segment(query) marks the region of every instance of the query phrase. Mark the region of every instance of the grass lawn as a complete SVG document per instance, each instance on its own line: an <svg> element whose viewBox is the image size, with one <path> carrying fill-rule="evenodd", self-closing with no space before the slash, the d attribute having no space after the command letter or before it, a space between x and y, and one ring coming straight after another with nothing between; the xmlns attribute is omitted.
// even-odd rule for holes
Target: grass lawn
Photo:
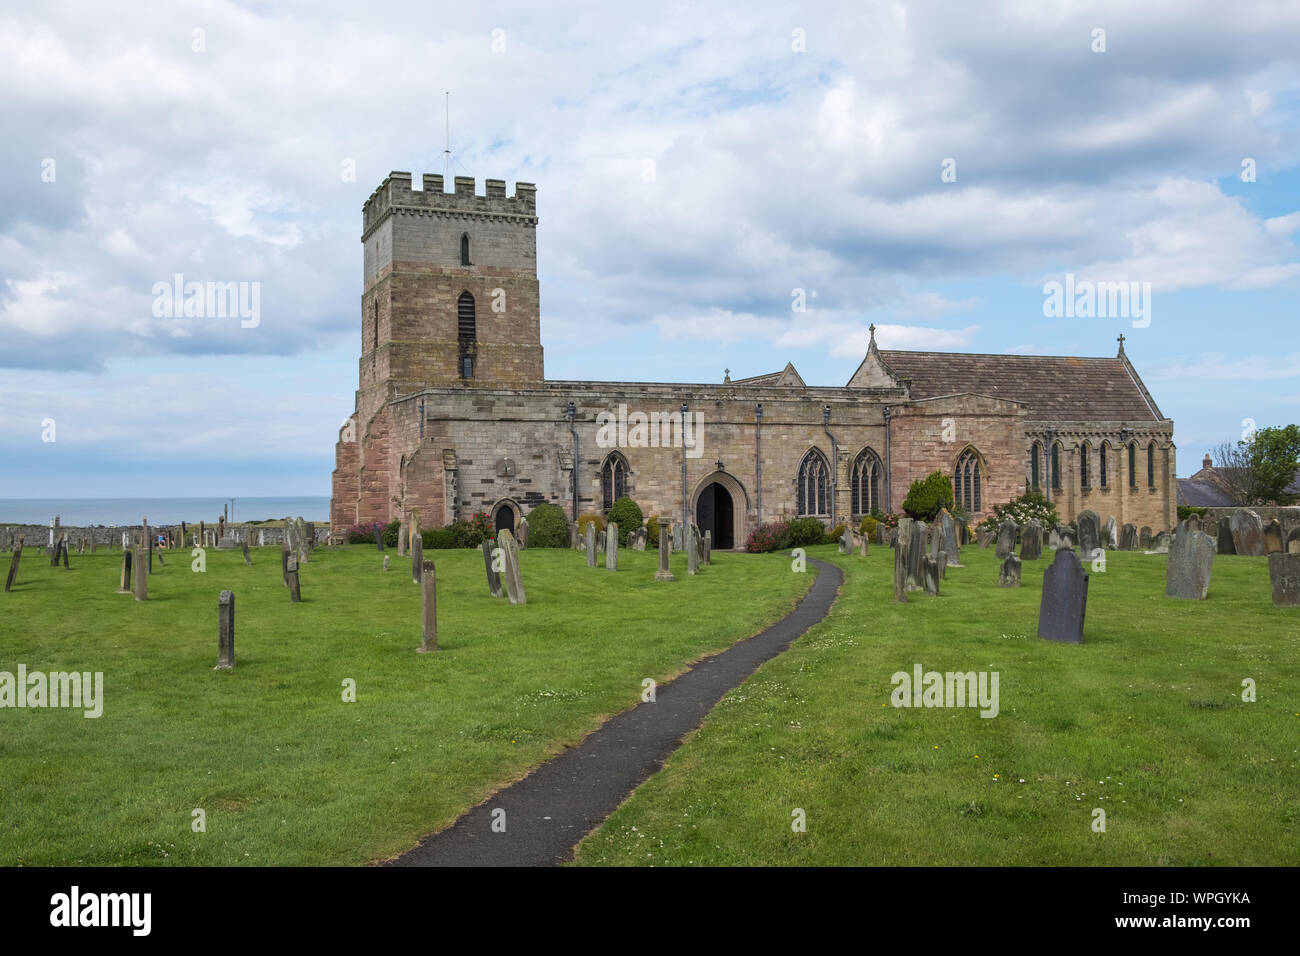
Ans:
<svg viewBox="0 0 1300 956"><path fill-rule="evenodd" d="M577 864L594 865L1171 865L1298 864L1300 845L1300 612L1272 607L1265 558L1216 556L1208 601L1177 601L1163 597L1166 556L1112 552L1104 573L1091 573L1084 645L1053 644L1036 638L1042 575L1053 553L1025 565L1021 589L999 589L993 549L963 548L964 568L951 568L938 598L913 593L905 606L892 602L892 551L876 546L865 560L817 547L809 553L843 565L847 578L831 615L723 700L685 745L580 847ZM972 709L890 707L891 676L918 663L930 671L999 671L1000 714L987 720ZM1258 702L1241 700L1245 678L1256 681ZM796 807L806 812L806 833L791 829ZM1106 811L1106 832L1091 829L1096 807Z"/></svg>
<svg viewBox="0 0 1300 956"><path fill-rule="evenodd" d="M103 671L104 715L87 720L80 710L0 709L0 865L359 864L396 855L597 727L606 717L638 703L644 677L667 680L690 662L755 633L793 608L813 576L790 574L788 557L714 554L713 565L690 578L682 554L673 555L674 584L654 583L657 553L621 551L619 573L587 568L580 552L529 550L520 557L529 604L517 608L488 595L481 551L426 552L437 564L441 653L420 656L420 589L411 581L409 559L392 554L391 572L371 545L318 550L301 570L303 604L292 605L281 582L279 549L254 549L251 568L237 551L207 550L205 573L192 573L187 552L174 554L150 578L147 604L116 593L121 552L71 555L71 570L51 568L41 548L25 549L14 593L0 594L0 671ZM216 673L218 592L236 592L236 670ZM206 833L190 829L195 808L206 811ZM356 703L342 701L346 679L356 681Z"/></svg>

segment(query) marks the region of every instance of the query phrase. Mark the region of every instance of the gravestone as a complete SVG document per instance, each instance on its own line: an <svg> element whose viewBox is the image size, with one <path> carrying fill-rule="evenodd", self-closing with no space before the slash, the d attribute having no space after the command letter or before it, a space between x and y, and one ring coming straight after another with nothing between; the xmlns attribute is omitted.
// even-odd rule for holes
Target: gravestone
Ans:
<svg viewBox="0 0 1300 956"><path fill-rule="evenodd" d="M407 521L403 520L399 525L398 538L398 548L397 552L398 556L407 556L409 538Z"/></svg>
<svg viewBox="0 0 1300 956"><path fill-rule="evenodd" d="M1217 553L1232 555L1236 553L1233 537L1231 530L1231 523L1230 519L1223 519L1218 522L1217 533Z"/></svg>
<svg viewBox="0 0 1300 956"><path fill-rule="evenodd" d="M1172 543L1172 536L1167 532L1162 532L1157 535L1153 541L1151 551L1153 553L1168 553Z"/></svg>
<svg viewBox="0 0 1300 956"><path fill-rule="evenodd" d="M928 539L928 527L924 521L913 520L910 527L907 555L908 562L907 567L908 573L907 584L908 590L922 590L924 586L923 562L926 555L925 549Z"/></svg>
<svg viewBox="0 0 1300 956"><path fill-rule="evenodd" d="M837 546L837 551L841 554L850 554L851 544L848 530L846 526L838 539Z"/></svg>
<svg viewBox="0 0 1300 956"><path fill-rule="evenodd" d="M421 577L422 590L421 615L422 641L417 653L430 653L438 651L436 609L436 572L435 561L423 561Z"/></svg>
<svg viewBox="0 0 1300 956"><path fill-rule="evenodd" d="M942 535L937 519L927 524L926 549L926 554L931 557L937 560L937 556L943 548Z"/></svg>
<svg viewBox="0 0 1300 956"><path fill-rule="evenodd" d="M513 605L526 605L526 596L522 580L518 557L517 545L511 532L507 529L503 529L498 535L498 543L502 550L505 573L505 582L509 602Z"/></svg>
<svg viewBox="0 0 1300 956"><path fill-rule="evenodd" d="M287 560L286 575L292 603L300 603L301 599L299 573L299 567L296 555L289 551Z"/></svg>
<svg viewBox="0 0 1300 956"><path fill-rule="evenodd" d="M503 596L500 576L494 565L493 554L493 545L491 541L485 540L481 545L485 566L485 570L490 596L498 598Z"/></svg>
<svg viewBox="0 0 1300 956"><path fill-rule="evenodd" d="M1058 536L1058 548L1067 548L1072 549L1078 544L1078 537L1076 529L1070 525L1064 525L1058 524L1056 528Z"/></svg>
<svg viewBox="0 0 1300 956"><path fill-rule="evenodd" d="M606 541L605 554L607 571L617 571L618 560L619 534L617 522L610 522L606 534Z"/></svg>
<svg viewBox="0 0 1300 956"><path fill-rule="evenodd" d="M939 566L936 558L926 554L922 560L922 576L924 589L928 594L936 596L939 594L940 581Z"/></svg>
<svg viewBox="0 0 1300 956"><path fill-rule="evenodd" d="M233 592L224 589L219 595L219 614L218 661L213 670L232 670L235 666L235 647L234 643L235 631L235 601Z"/></svg>
<svg viewBox="0 0 1300 956"><path fill-rule="evenodd" d="M699 570L700 549L696 537L696 529L693 524L688 526L685 531L688 575L696 575Z"/></svg>
<svg viewBox="0 0 1300 956"><path fill-rule="evenodd" d="M1277 519L1273 518L1263 528L1264 549L1266 554L1284 552L1282 529Z"/></svg>
<svg viewBox="0 0 1300 956"><path fill-rule="evenodd" d="M587 566L592 568L596 567L596 558L597 552L596 547L597 541L594 522L588 522L584 527L585 534Z"/></svg>
<svg viewBox="0 0 1300 956"><path fill-rule="evenodd" d="M4 589L6 593L10 592L13 585L15 583L23 546L24 536L19 534L13 551Z"/></svg>
<svg viewBox="0 0 1300 956"><path fill-rule="evenodd" d="M529 540L529 526L527 518L522 518L519 524L519 532L518 543L521 550L527 549Z"/></svg>
<svg viewBox="0 0 1300 956"><path fill-rule="evenodd" d="M234 549L238 543L232 534L228 533L219 539L217 547L220 550L227 550Z"/></svg>
<svg viewBox="0 0 1300 956"><path fill-rule="evenodd" d="M1273 604L1278 607L1300 607L1300 554L1286 553L1273 553L1268 556L1268 562Z"/></svg>
<svg viewBox="0 0 1300 956"><path fill-rule="evenodd" d="M1060 537L1057 527L1054 526L1050 531L1049 534L1047 547L1051 550L1056 550L1061 546Z"/></svg>
<svg viewBox="0 0 1300 956"><path fill-rule="evenodd" d="M1287 539L1286 553L1291 554L1300 554L1300 527L1292 530Z"/></svg>
<svg viewBox="0 0 1300 956"><path fill-rule="evenodd" d="M314 523L306 522L302 522L301 527L304 533L303 536L304 545L308 556L316 548L316 535Z"/></svg>
<svg viewBox="0 0 1300 956"><path fill-rule="evenodd" d="M684 527L682 522L674 522L672 532L672 546L675 551L680 551L684 549Z"/></svg>
<svg viewBox="0 0 1300 956"><path fill-rule="evenodd" d="M261 547L265 546L265 529L259 529L258 534L258 546Z"/></svg>
<svg viewBox="0 0 1300 956"><path fill-rule="evenodd" d="M147 601L148 597L147 592L147 547L141 545L134 556L134 597L137 602Z"/></svg>
<svg viewBox="0 0 1300 956"><path fill-rule="evenodd" d="M868 553L868 541L869 535L865 534L858 534L859 550L858 552L860 557L866 557Z"/></svg>
<svg viewBox="0 0 1300 956"><path fill-rule="evenodd" d="M1011 518L1005 518L999 526L997 536L997 545L995 556L1001 560L1014 553L1017 541L1018 526Z"/></svg>
<svg viewBox="0 0 1300 956"><path fill-rule="evenodd" d="M941 581L946 579L946 572L948 564L947 552L941 550L938 554L937 558L938 572L938 576Z"/></svg>
<svg viewBox="0 0 1300 956"><path fill-rule="evenodd" d="M607 539L608 535L606 530L601 530L597 535L596 542L597 554L604 554L607 546Z"/></svg>
<svg viewBox="0 0 1300 956"><path fill-rule="evenodd" d="M1264 545L1263 522L1256 512L1246 509L1236 509L1229 518L1233 542L1236 554L1250 556L1261 556L1265 554Z"/></svg>
<svg viewBox="0 0 1300 956"><path fill-rule="evenodd" d="M659 527L659 562L655 577L656 581L670 582L676 580L669 569L670 539L668 529L662 523Z"/></svg>
<svg viewBox="0 0 1300 956"><path fill-rule="evenodd" d="M251 567L251 557L247 538L246 537L242 544L242 555L246 565Z"/></svg>
<svg viewBox="0 0 1300 956"><path fill-rule="evenodd" d="M1117 550L1119 546L1116 519L1109 515L1102 530L1102 538L1103 546L1109 550Z"/></svg>
<svg viewBox="0 0 1300 956"><path fill-rule="evenodd" d="M300 564L309 562L311 547L309 535L306 524L303 518L300 516L293 520L295 553Z"/></svg>
<svg viewBox="0 0 1300 956"><path fill-rule="evenodd" d="M1044 574L1037 636L1044 639L1057 642L1082 643L1087 601L1088 579L1077 554L1071 549L1059 549Z"/></svg>
<svg viewBox="0 0 1300 956"><path fill-rule="evenodd" d="M1021 534L1020 553L1020 561L1040 559L1042 555L1042 528L1040 522L1035 519L1030 519L1025 525Z"/></svg>
<svg viewBox="0 0 1300 956"><path fill-rule="evenodd" d="M955 567L960 567L960 547L957 522L946 509L941 509L938 516L938 524L942 537L942 550L947 554L947 563Z"/></svg>
<svg viewBox="0 0 1300 956"><path fill-rule="evenodd" d="M634 530L630 538L630 546L633 551L644 551L646 546L646 529L642 527Z"/></svg>
<svg viewBox="0 0 1300 956"><path fill-rule="evenodd" d="M374 532L374 537L378 551L382 553L384 550L384 546L382 538L382 526L376 521L373 526Z"/></svg>
<svg viewBox="0 0 1300 956"><path fill-rule="evenodd" d="M906 549L902 544L900 539L896 539L891 546L894 551L894 597L896 602L907 603L906 572Z"/></svg>
<svg viewBox="0 0 1300 956"><path fill-rule="evenodd" d="M390 570L390 557L387 553L383 557L383 570L386 572Z"/></svg>
<svg viewBox="0 0 1300 956"><path fill-rule="evenodd" d="M1149 526L1144 526L1140 529L1139 536L1139 549L1144 550L1149 550L1153 544L1154 538L1152 530Z"/></svg>
<svg viewBox="0 0 1300 956"><path fill-rule="evenodd" d="M1214 553L1214 540L1208 535L1195 528L1189 519L1181 524L1169 550L1166 573L1166 596L1179 599L1202 600L1207 596Z"/></svg>
<svg viewBox="0 0 1300 956"><path fill-rule="evenodd" d="M1097 513L1090 509L1085 509L1079 513L1076 519L1078 534L1078 543L1084 554L1091 554L1102 546L1100 519Z"/></svg>
<svg viewBox="0 0 1300 956"><path fill-rule="evenodd" d="M1021 560L1013 554L1008 556L1001 565L998 580L999 587L1021 587L1021 575L1022 569Z"/></svg>
<svg viewBox="0 0 1300 956"><path fill-rule="evenodd" d="M1192 515L1185 519L1185 524L1194 530L1201 531L1202 530L1201 520L1200 516ZM1176 526L1175 533L1177 532L1179 526Z"/></svg>
<svg viewBox="0 0 1300 956"><path fill-rule="evenodd" d="M1121 530L1120 536L1119 549L1125 551L1132 551L1136 549L1138 541L1138 529L1136 525L1132 523L1125 523Z"/></svg>
<svg viewBox="0 0 1300 956"><path fill-rule="evenodd" d="M706 531L705 530L703 543L704 547L704 563L711 566L712 533L711 529Z"/></svg>
<svg viewBox="0 0 1300 956"><path fill-rule="evenodd" d="M956 539L958 546L964 545L970 543L969 531L966 519L962 517L955 517L954 520L956 527Z"/></svg>
<svg viewBox="0 0 1300 956"><path fill-rule="evenodd" d="M423 564L423 551L422 536L416 536L411 539L410 551L412 566L412 577L413 583L420 583Z"/></svg>
<svg viewBox="0 0 1300 956"><path fill-rule="evenodd" d="M117 593L122 594L126 594L130 593L133 585L133 551L129 548L124 548L120 572L120 584Z"/></svg>
<svg viewBox="0 0 1300 956"><path fill-rule="evenodd" d="M977 531L976 538L976 544L980 547L987 547L993 544L997 539L998 533L996 529L986 527Z"/></svg>
<svg viewBox="0 0 1300 956"><path fill-rule="evenodd" d="M287 541L282 541L281 549L282 569L282 582L285 587L289 587L288 568L288 560L291 553L291 549Z"/></svg>

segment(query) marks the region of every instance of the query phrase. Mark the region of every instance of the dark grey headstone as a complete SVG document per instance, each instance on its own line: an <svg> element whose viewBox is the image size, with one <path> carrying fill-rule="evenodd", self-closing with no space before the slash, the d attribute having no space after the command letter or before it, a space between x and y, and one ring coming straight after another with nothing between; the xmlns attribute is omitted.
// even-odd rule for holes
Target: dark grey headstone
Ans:
<svg viewBox="0 0 1300 956"><path fill-rule="evenodd" d="M928 529L925 521L913 520L908 529L907 566L907 586L909 590L923 590L923 560L926 556L925 548L928 538Z"/></svg>
<svg viewBox="0 0 1300 956"><path fill-rule="evenodd" d="M1076 521L1078 532L1078 543L1084 554L1091 554L1102 546L1100 518L1094 510L1086 509L1078 514Z"/></svg>
<svg viewBox="0 0 1300 956"><path fill-rule="evenodd" d="M1256 512L1246 509L1236 509L1229 520L1236 554L1250 556L1261 556L1265 554L1264 530L1262 520Z"/></svg>
<svg viewBox="0 0 1300 956"><path fill-rule="evenodd" d="M1136 525L1132 523L1127 523L1123 525L1120 535L1119 549L1125 551L1132 551L1136 549L1138 544L1138 529Z"/></svg>
<svg viewBox="0 0 1300 956"><path fill-rule="evenodd" d="M938 596L940 587L940 572L938 560L927 554L922 558L922 574L924 589L929 594Z"/></svg>
<svg viewBox="0 0 1300 956"><path fill-rule="evenodd" d="M1018 535L1018 526L1011 518L1005 518L998 527L996 557L1001 560L1014 553Z"/></svg>
<svg viewBox="0 0 1300 956"><path fill-rule="evenodd" d="M1078 556L1072 549L1059 549L1044 574L1038 629L1038 637L1057 642L1082 643L1086 611L1088 580Z"/></svg>
<svg viewBox="0 0 1300 956"><path fill-rule="evenodd" d="M941 509L938 516L938 527L942 536L942 549L947 555L948 564L960 568L960 547L957 522L946 509Z"/></svg>
<svg viewBox="0 0 1300 956"><path fill-rule="evenodd" d="M1300 607L1300 554L1282 553L1273 553L1268 556L1269 573L1274 605L1280 607Z"/></svg>
<svg viewBox="0 0 1300 956"><path fill-rule="evenodd" d="M893 542L892 547L894 551L894 597L896 602L903 603L907 602L906 573L906 548L902 544L900 537Z"/></svg>
<svg viewBox="0 0 1300 956"><path fill-rule="evenodd" d="M503 597L503 593L500 576L494 566L493 555L493 543L486 539L481 546L484 559L486 576L490 595L495 598Z"/></svg>
<svg viewBox="0 0 1300 956"><path fill-rule="evenodd" d="M1235 546L1231 529L1231 523L1230 519L1226 519L1218 521L1217 534L1217 553L1231 555L1236 554Z"/></svg>
<svg viewBox="0 0 1300 956"><path fill-rule="evenodd" d="M1036 560L1042 557L1042 530L1040 522L1035 519L1030 519L1025 525L1021 533L1020 554L1020 560Z"/></svg>
<svg viewBox="0 0 1300 956"><path fill-rule="evenodd" d="M1148 526L1144 526L1140 529L1139 536L1139 548L1144 551L1150 549L1154 540L1153 530Z"/></svg>
<svg viewBox="0 0 1300 956"><path fill-rule="evenodd" d="M1154 553L1168 553L1172 543L1172 537L1170 533L1166 532L1160 532L1155 538L1152 543L1151 551Z"/></svg>
<svg viewBox="0 0 1300 956"><path fill-rule="evenodd" d="M301 598L299 572L299 566L296 555L290 551L288 554L286 571L291 600L292 603L301 603Z"/></svg>
<svg viewBox="0 0 1300 956"><path fill-rule="evenodd" d="M999 574L998 581L999 587L1019 587L1021 583L1021 575L1022 569L1021 560L1013 554L1008 556L1003 562Z"/></svg>
<svg viewBox="0 0 1300 956"><path fill-rule="evenodd" d="M655 577L655 581L670 582L675 580L669 568L669 560L671 543L668 529L665 524L660 524L658 548L659 562ZM589 562L594 564L594 557ZM589 549L593 546L589 543ZM594 539L589 538L589 542Z"/></svg>
<svg viewBox="0 0 1300 956"><path fill-rule="evenodd" d="M1200 601L1207 596L1214 554L1214 540L1185 521L1180 527L1169 550L1166 579L1166 597Z"/></svg>
<svg viewBox="0 0 1300 956"><path fill-rule="evenodd" d="M1291 554L1300 554L1300 526L1291 531L1287 539L1286 553Z"/></svg>

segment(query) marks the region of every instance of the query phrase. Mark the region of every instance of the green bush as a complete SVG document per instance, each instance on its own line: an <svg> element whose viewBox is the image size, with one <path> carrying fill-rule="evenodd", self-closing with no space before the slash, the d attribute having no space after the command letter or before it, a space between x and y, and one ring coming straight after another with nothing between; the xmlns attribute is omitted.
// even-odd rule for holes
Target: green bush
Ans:
<svg viewBox="0 0 1300 956"><path fill-rule="evenodd" d="M628 544L628 537L630 532L641 527L643 516L642 511L633 499L624 496L613 503L607 516L608 522L617 524L618 528L619 545L625 548Z"/></svg>
<svg viewBox="0 0 1300 956"><path fill-rule="evenodd" d="M865 515L860 524L859 533L867 537L870 541L874 542L879 521L870 515Z"/></svg>
<svg viewBox="0 0 1300 956"><path fill-rule="evenodd" d="M1209 509L1206 507L1198 507L1179 505L1177 508L1177 517L1179 522L1185 521L1188 518L1194 516L1203 516L1207 514Z"/></svg>
<svg viewBox="0 0 1300 956"><path fill-rule="evenodd" d="M837 543L837 544L844 534L846 530L846 524L841 523L826 534L828 540Z"/></svg>
<svg viewBox="0 0 1300 956"><path fill-rule="evenodd" d="M818 518L800 518L790 521L787 526L785 537L778 545L778 550L795 547L803 547L827 543L828 539L825 527Z"/></svg>
<svg viewBox="0 0 1300 956"><path fill-rule="evenodd" d="M585 538L587 524L594 524L597 536L605 527L605 523L602 515L591 513L585 513L579 516L578 523L578 529L580 538Z"/></svg>
<svg viewBox="0 0 1300 956"><path fill-rule="evenodd" d="M954 504L953 491L951 481L943 472L934 471L923 480L913 481L903 505L903 511L914 520L932 521L943 508L952 511Z"/></svg>
<svg viewBox="0 0 1300 956"><path fill-rule="evenodd" d="M423 547L426 550L454 549L462 547L454 525L442 528L422 529L420 533Z"/></svg>
<svg viewBox="0 0 1300 956"><path fill-rule="evenodd" d="M1022 528L1030 519L1037 519L1045 530L1053 528L1059 521L1058 514L1053 503L1041 492L1031 491L1005 504L993 506L992 514L977 525L972 531L988 530L997 531L998 527L1005 518L1009 518Z"/></svg>
<svg viewBox="0 0 1300 956"><path fill-rule="evenodd" d="M570 545L568 523L564 510L557 505L544 503L534 507L527 517L529 528L528 548L566 548Z"/></svg>
<svg viewBox="0 0 1300 956"><path fill-rule="evenodd" d="M647 549L657 549L659 540L659 531L661 522L667 525L668 521L658 516L651 516L646 520L647 536Z"/></svg>

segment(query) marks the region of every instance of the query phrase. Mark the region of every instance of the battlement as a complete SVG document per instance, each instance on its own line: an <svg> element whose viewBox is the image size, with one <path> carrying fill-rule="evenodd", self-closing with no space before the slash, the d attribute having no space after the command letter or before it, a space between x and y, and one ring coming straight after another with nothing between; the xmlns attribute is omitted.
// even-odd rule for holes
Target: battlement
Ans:
<svg viewBox="0 0 1300 956"><path fill-rule="evenodd" d="M536 225L535 184L517 181L515 195L507 197L505 180L485 179L485 195L477 195L475 178L459 176L454 177L454 192L446 192L442 174L426 174L422 176L422 190L412 189L412 173L403 171L392 171L363 205L363 238L389 215L397 211L407 211L425 215L446 215L515 219Z"/></svg>

